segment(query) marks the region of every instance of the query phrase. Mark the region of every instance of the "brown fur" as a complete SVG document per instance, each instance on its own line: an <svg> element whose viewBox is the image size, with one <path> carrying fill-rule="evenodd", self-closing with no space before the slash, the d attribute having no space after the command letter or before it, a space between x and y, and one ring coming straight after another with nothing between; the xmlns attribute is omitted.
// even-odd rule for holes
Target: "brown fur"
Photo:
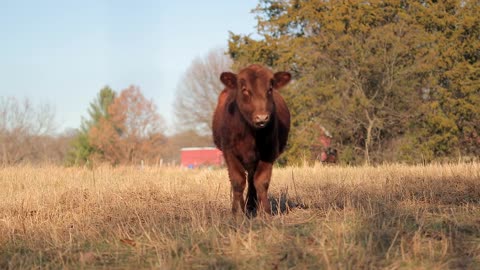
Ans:
<svg viewBox="0 0 480 270"><path fill-rule="evenodd" d="M290 81L291 75L286 72L278 72L274 74L268 69L258 65L251 65L237 73L223 72L220 78L226 87L220 94L213 118L213 138L216 145L223 152L233 192L232 212L237 213L239 207L248 214L255 214L257 206L266 212L271 214L271 208L267 198L267 193L272 172L273 163L284 150L286 145L290 126L290 113L284 100L278 90ZM243 194L248 178L248 185L247 200L245 201Z"/></svg>

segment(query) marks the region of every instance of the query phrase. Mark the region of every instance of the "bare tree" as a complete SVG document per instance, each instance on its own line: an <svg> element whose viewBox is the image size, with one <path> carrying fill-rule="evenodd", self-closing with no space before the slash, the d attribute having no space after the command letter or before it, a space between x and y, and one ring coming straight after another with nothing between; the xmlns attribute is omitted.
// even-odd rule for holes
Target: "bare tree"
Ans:
<svg viewBox="0 0 480 270"><path fill-rule="evenodd" d="M16 164L27 161L38 161L41 157L43 148L38 139L49 136L54 130L54 113L52 108L47 104L35 106L27 99L20 101L13 97L0 97L0 163L4 165Z"/></svg>
<svg viewBox="0 0 480 270"><path fill-rule="evenodd" d="M224 89L219 79L220 74L224 71L230 69L232 62L223 49L213 49L204 58L195 58L185 73L179 83L176 90L176 96L174 106L174 110L178 131L195 130L202 134L210 133L211 129L211 119L217 100L218 94Z"/></svg>
<svg viewBox="0 0 480 270"><path fill-rule="evenodd" d="M160 153L166 142L166 138L163 133L165 129L163 118L156 112L156 107L151 100L148 100L143 96L138 87L132 86L122 91L119 95L108 108L109 118L101 117L97 126L92 127L89 133L90 140L94 146L101 150L101 154L100 159L105 160L113 164L126 164L137 163L143 160L150 163L155 162L160 158Z"/></svg>

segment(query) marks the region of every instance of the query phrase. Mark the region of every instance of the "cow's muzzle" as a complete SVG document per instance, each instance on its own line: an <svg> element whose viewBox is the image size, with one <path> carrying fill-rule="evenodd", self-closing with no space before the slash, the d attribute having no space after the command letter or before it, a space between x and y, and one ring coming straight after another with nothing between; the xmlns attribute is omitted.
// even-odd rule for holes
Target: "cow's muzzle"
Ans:
<svg viewBox="0 0 480 270"><path fill-rule="evenodd" d="M270 116L267 114L259 114L254 117L254 123L257 128L261 128L265 127L268 123L269 119L270 121Z"/></svg>

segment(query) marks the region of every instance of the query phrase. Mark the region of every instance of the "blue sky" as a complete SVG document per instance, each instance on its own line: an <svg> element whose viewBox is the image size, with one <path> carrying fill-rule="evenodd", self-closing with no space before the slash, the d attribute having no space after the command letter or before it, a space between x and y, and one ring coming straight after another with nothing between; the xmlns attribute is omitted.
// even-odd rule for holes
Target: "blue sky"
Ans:
<svg viewBox="0 0 480 270"><path fill-rule="evenodd" d="M176 0L166 1L116 1L96 0L68 1L42 1L0 0L0 97L13 96L19 98L28 98L35 103L48 103L54 107L59 131L69 128L79 128L82 116L86 117L88 106L103 86L108 85L118 92L132 84L139 86L146 97L154 100L160 113L166 120L168 124L172 124L173 111L172 107L175 91L181 77L194 58L204 56L210 49L227 47L228 31L240 34L255 34L256 19L251 10L257 5L257 0L213 1Z"/></svg>

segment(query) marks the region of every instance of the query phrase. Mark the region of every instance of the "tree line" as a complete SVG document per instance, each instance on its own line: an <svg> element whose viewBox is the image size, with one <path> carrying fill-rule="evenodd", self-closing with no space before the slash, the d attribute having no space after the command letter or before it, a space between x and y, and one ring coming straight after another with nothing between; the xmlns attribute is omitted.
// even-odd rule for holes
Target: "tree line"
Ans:
<svg viewBox="0 0 480 270"><path fill-rule="evenodd" d="M179 164L180 148L185 147L211 144L210 136L204 135L199 135L197 131L187 129L181 130L172 135L166 135L166 126L154 103L150 100L144 97L139 87L131 86L118 93L106 85L99 92L96 97L89 105L87 118L82 119L80 128L55 135L56 128L54 110L47 104L36 105L27 99L21 100L11 97L0 97L0 165L7 166L22 164L41 164L45 163L70 166L91 166L105 163L113 165L158 165Z"/></svg>
<svg viewBox="0 0 480 270"><path fill-rule="evenodd" d="M261 0L255 10L258 20L257 28L260 39L254 39L247 35L231 33L229 40L229 54L237 67L250 63L261 63L276 69L285 69L293 72L295 81L284 93L292 111L293 119L293 132L285 159L289 163L313 158L315 153L311 149L312 142L318 139L318 125L325 127L332 133L334 145L339 149L339 159L352 164L385 162L426 162L463 156L476 157L480 156L480 67L478 61L480 53L480 2L472 0L422 1L404 1L400 0L372 1Z"/></svg>

